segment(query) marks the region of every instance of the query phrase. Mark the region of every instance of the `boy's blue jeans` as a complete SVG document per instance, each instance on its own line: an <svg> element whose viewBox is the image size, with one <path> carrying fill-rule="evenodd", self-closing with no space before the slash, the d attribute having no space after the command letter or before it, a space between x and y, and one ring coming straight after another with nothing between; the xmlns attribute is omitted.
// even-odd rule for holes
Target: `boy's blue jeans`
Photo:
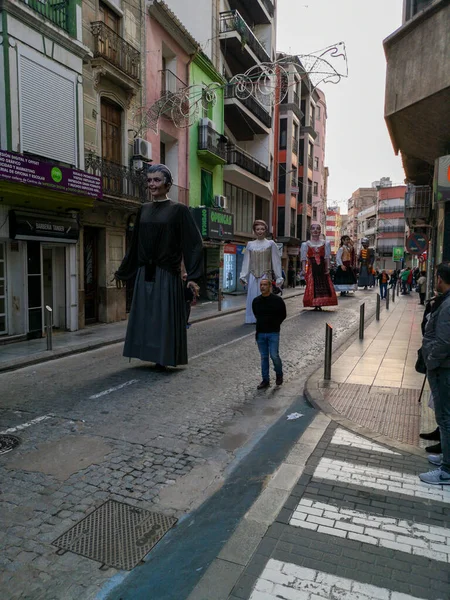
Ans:
<svg viewBox="0 0 450 600"><path fill-rule="evenodd" d="M278 377L283 377L282 364L279 354L279 345L280 333L258 333L256 339L261 357L261 363L262 379L266 381L270 381L269 362L269 355L272 360L275 372Z"/></svg>

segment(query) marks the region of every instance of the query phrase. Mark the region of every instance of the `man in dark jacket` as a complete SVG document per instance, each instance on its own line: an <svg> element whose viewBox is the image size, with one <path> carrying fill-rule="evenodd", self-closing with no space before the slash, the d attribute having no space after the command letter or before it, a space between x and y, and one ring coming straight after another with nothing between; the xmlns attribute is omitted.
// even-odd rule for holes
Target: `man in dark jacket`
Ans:
<svg viewBox="0 0 450 600"><path fill-rule="evenodd" d="M439 427L441 438L442 454L430 455L429 462L439 468L432 471L420 474L420 478L423 482L434 485L450 485L450 263L443 263L437 266L436 275L436 289L442 296L442 300L432 312L425 328L422 346L422 352L427 370L427 376L433 397L436 420Z"/></svg>
<svg viewBox="0 0 450 600"><path fill-rule="evenodd" d="M276 376L276 386L282 385L283 381L283 376L282 363L279 354L279 347L280 329L281 323L286 319L286 307L282 298L273 294L271 281L263 278L260 282L261 295L256 297L253 301L252 307L256 320L256 339L261 358L262 381L257 387L258 391L270 387L269 356L272 360Z"/></svg>

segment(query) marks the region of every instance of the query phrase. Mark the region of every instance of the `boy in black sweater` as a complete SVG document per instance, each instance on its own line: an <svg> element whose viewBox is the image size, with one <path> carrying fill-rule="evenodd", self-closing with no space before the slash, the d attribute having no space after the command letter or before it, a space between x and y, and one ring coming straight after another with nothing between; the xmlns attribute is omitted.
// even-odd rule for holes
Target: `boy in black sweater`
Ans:
<svg viewBox="0 0 450 600"><path fill-rule="evenodd" d="M262 382L257 386L258 390L264 389L270 386L269 355L272 360L276 376L276 386L282 385L283 381L283 376L282 363L279 354L280 325L286 319L286 307L282 298L273 294L271 280L263 278L260 282L261 295L256 297L253 301L252 307L256 320L256 339L261 357Z"/></svg>

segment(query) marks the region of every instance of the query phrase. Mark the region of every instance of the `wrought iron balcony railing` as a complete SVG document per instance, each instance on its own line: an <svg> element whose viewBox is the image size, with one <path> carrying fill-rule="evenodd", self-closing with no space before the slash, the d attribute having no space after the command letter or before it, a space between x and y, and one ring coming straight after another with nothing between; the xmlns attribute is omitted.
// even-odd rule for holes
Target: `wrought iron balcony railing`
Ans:
<svg viewBox="0 0 450 600"><path fill-rule="evenodd" d="M127 167L101 158L93 154L87 154L85 157L85 170L89 173L102 177L104 195L136 200L143 202L147 199L147 177L144 172L133 170Z"/></svg>
<svg viewBox="0 0 450 600"><path fill-rule="evenodd" d="M395 233L393 232L404 233L405 231L405 226L404 224L402 225L391 225L379 226L378 229L378 233Z"/></svg>
<svg viewBox="0 0 450 600"><path fill-rule="evenodd" d="M378 209L378 213L382 214L387 213L404 213L405 207L404 205L397 205L395 206L379 206Z"/></svg>
<svg viewBox="0 0 450 600"><path fill-rule="evenodd" d="M66 31L69 31L69 18L70 0L20 0L25 4L48 20Z"/></svg>
<svg viewBox="0 0 450 600"><path fill-rule="evenodd" d="M230 84L225 87L225 99L231 99L236 98L255 116L267 127L270 128L272 125L272 118L270 114L265 107L264 107L256 100L251 95L247 98L242 98L237 95L236 91L236 87L234 84Z"/></svg>
<svg viewBox="0 0 450 600"><path fill-rule="evenodd" d="M230 11L222 12L220 15L220 33L227 33L235 31L240 35L243 43L248 45L261 62L266 62L272 59L266 50L237 10L232 10Z"/></svg>
<svg viewBox="0 0 450 600"><path fill-rule="evenodd" d="M216 131L209 125L205 125L199 124L198 141L198 150L203 151L208 151L224 161L227 159L226 138L221 134Z"/></svg>
<svg viewBox="0 0 450 600"><path fill-rule="evenodd" d="M257 160L242 149L230 143L227 147L227 163L236 165L256 176L264 181L269 182L271 178L270 169L265 165Z"/></svg>
<svg viewBox="0 0 450 600"><path fill-rule="evenodd" d="M295 155L298 155L299 151L299 142L297 138L293 137L292 138L292 150Z"/></svg>
<svg viewBox="0 0 450 600"><path fill-rule="evenodd" d="M183 90L187 88L187 84L178 77L170 70L166 69L160 71L161 77L161 95L168 95L166 96L174 95Z"/></svg>
<svg viewBox="0 0 450 600"><path fill-rule="evenodd" d="M140 52L127 42L112 29L107 26L104 22L99 21L91 23L91 29L94 39L94 58L103 58L134 80L140 82L141 59Z"/></svg>
<svg viewBox="0 0 450 600"><path fill-rule="evenodd" d="M408 222L408 224L413 225L413 221L429 221L431 213L432 199L432 190L430 186L417 186L409 185L405 197L405 217Z"/></svg>

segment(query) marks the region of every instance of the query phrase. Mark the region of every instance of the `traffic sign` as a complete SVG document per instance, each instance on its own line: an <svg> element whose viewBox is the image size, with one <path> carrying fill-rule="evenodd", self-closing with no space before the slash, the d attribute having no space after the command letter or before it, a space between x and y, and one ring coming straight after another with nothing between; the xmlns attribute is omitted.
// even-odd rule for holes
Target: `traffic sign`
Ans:
<svg viewBox="0 0 450 600"><path fill-rule="evenodd" d="M423 254L427 249L429 240L427 235L418 233L411 233L408 237L406 241L406 248L410 254L419 255Z"/></svg>
<svg viewBox="0 0 450 600"><path fill-rule="evenodd" d="M395 262L397 262L401 261L404 257L404 247L402 246L394 246L393 249L393 261Z"/></svg>

